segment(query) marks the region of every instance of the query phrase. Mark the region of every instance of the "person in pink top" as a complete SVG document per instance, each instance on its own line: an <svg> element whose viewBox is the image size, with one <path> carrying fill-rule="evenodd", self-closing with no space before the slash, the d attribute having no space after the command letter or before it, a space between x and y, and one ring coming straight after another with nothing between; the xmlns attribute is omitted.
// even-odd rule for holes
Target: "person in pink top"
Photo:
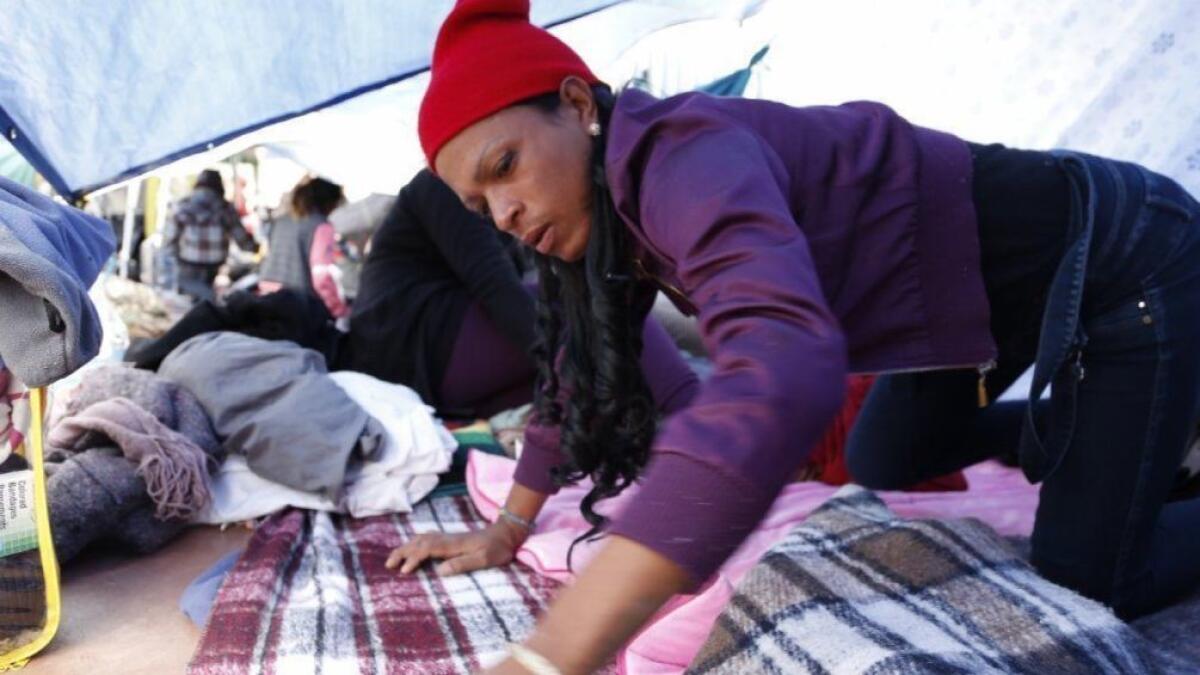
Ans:
<svg viewBox="0 0 1200 675"><path fill-rule="evenodd" d="M346 200L342 186L320 177L305 177L293 190L291 198L292 215L276 221L270 231L268 255L262 266L259 292L270 293L285 288L314 293L321 298L332 316L336 319L348 316L350 309L339 282L339 272L336 265L339 254L334 226L328 221L329 214Z"/></svg>

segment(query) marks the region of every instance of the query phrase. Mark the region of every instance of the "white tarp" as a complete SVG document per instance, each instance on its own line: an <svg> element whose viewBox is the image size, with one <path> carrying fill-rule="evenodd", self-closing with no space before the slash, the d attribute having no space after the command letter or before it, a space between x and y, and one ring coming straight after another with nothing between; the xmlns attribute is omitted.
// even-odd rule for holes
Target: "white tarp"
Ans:
<svg viewBox="0 0 1200 675"><path fill-rule="evenodd" d="M694 87L741 66L764 43L772 47L752 78L746 94L798 105L835 104L855 99L880 100L916 124L942 129L975 142L1000 142L1027 149L1067 148L1134 161L1172 177L1200 196L1200 3L1193 0L1093 0L973 2L942 0L803 2L772 0L759 14L744 22L702 22L665 30L628 53L617 70L619 78L646 74L657 93L672 93Z"/></svg>

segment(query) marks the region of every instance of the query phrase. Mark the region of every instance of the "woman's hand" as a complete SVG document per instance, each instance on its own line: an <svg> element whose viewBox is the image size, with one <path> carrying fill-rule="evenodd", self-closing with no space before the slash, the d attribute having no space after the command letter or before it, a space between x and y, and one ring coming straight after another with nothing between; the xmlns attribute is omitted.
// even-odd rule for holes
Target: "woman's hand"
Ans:
<svg viewBox="0 0 1200 675"><path fill-rule="evenodd" d="M483 529L467 533L445 534L437 533L421 534L391 552L385 564L390 570L399 567L400 574L411 574L427 560L436 558L443 561L434 568L435 573L444 576L459 574L504 565L512 561L516 551L528 536L528 532L519 526L501 519Z"/></svg>

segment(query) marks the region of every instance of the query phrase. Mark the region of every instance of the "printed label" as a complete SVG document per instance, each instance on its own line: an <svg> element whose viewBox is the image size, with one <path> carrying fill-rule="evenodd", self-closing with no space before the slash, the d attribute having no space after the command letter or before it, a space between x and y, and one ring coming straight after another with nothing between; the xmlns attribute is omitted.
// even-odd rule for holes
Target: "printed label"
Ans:
<svg viewBox="0 0 1200 675"><path fill-rule="evenodd" d="M33 470L24 470L0 474L0 558L35 549L37 545L37 534L34 515L33 481Z"/></svg>

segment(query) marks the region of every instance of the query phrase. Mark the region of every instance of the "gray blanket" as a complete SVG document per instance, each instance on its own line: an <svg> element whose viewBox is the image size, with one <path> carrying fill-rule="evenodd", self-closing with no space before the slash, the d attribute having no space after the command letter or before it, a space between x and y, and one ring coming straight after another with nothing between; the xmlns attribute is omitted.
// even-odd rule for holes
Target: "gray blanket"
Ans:
<svg viewBox="0 0 1200 675"><path fill-rule="evenodd" d="M227 452L245 455L250 468L260 476L297 489L319 493L336 500L344 482L347 463L356 453L364 459L373 459L381 447L385 431L328 376L322 355L286 341L268 341L235 333L222 332L197 336L179 346L163 361L158 374L184 386L200 400Z"/></svg>
<svg viewBox="0 0 1200 675"><path fill-rule="evenodd" d="M147 492L156 505L156 515L163 520L190 520L193 515L207 507L211 499L207 479L211 458L185 436L167 427L129 399L117 397L91 406L78 415L66 418L49 433L45 441L52 447L70 451L82 451L114 442L125 457L136 466L136 473L144 481Z"/></svg>
<svg viewBox="0 0 1200 675"><path fill-rule="evenodd" d="M168 428L185 436L207 454L213 456L218 462L222 459L221 446L206 412L199 402L190 392L174 382L151 372L117 364L106 364L88 370L82 377L78 386L66 393L63 401L56 410L56 417L49 423L52 430L67 418L76 416L96 404L118 398L129 399Z"/></svg>
<svg viewBox="0 0 1200 675"><path fill-rule="evenodd" d="M846 486L775 547L749 572L691 667L691 673L1077 673L1081 675L1157 672L1148 642L1104 607L1043 579L1012 548L985 525L975 520L902 520L871 493L856 486Z"/></svg>
<svg viewBox="0 0 1200 675"><path fill-rule="evenodd" d="M145 482L136 472L136 465L124 457L117 448L101 447L65 457L63 462L47 462L47 490L53 539L60 564L68 562L94 541L115 544L142 554L153 552L169 542L188 525L184 520L163 520L155 516L155 504L150 500Z"/></svg>

